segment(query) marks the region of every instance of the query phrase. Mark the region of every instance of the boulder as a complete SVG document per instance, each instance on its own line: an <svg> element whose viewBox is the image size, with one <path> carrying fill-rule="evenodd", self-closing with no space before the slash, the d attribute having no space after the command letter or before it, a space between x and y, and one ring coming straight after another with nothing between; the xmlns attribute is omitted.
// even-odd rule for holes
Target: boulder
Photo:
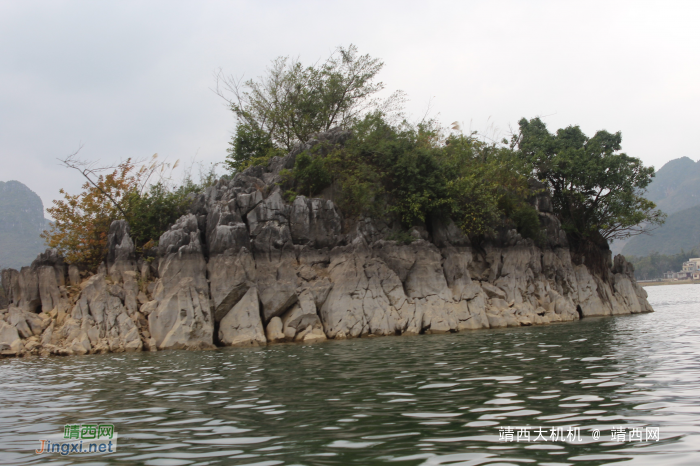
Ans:
<svg viewBox="0 0 700 466"><path fill-rule="evenodd" d="M242 248L239 252L234 254L233 250L227 250L225 253L210 257L207 267L210 284L211 297L214 305L214 317L216 322L220 322L221 320L239 300L243 297L250 287L254 285L256 274L254 257L248 249Z"/></svg>
<svg viewBox="0 0 700 466"><path fill-rule="evenodd" d="M206 293L198 289L194 279L190 277L180 279L177 285L170 285L160 296L158 300L158 307L148 315L149 331L154 339L158 349L204 349L213 347L214 320L209 307L209 299Z"/></svg>
<svg viewBox="0 0 700 466"><path fill-rule="evenodd" d="M0 353L5 354L12 354L19 355L23 350L23 344L18 333L17 329L13 326L3 321L0 321Z"/></svg>
<svg viewBox="0 0 700 466"><path fill-rule="evenodd" d="M285 341L285 334L283 330L283 325L282 321L279 317L275 317L270 320L267 326L265 333L266 337L268 343L272 343Z"/></svg>
<svg viewBox="0 0 700 466"><path fill-rule="evenodd" d="M221 343L226 346L257 346L266 344L266 339L260 315L260 310L257 289L252 286L243 297L224 317L220 322L218 336Z"/></svg>
<svg viewBox="0 0 700 466"><path fill-rule="evenodd" d="M288 311L284 315L281 320L282 324L282 333L287 340L305 341L306 336L315 340L325 340L326 338L321 321L318 315L314 298L312 293L308 290L303 290L299 296L296 304ZM308 327L310 331L318 330L321 332L315 332L313 338L306 330Z"/></svg>

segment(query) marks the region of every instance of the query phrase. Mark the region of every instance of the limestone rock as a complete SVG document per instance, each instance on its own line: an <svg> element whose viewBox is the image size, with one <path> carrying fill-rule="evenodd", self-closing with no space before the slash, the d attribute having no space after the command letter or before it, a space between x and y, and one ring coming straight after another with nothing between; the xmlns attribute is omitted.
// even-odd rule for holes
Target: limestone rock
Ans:
<svg viewBox="0 0 700 466"><path fill-rule="evenodd" d="M341 218L332 201L320 199L308 199L303 196L298 196L291 205L290 227L292 239L295 244L310 244L316 248L331 247L335 245L341 232Z"/></svg>
<svg viewBox="0 0 700 466"><path fill-rule="evenodd" d="M214 315L216 322L220 321L245 294L255 281L255 260L248 249L243 248L235 255L232 250L228 250L224 253L211 257L207 265L211 294L215 311Z"/></svg>
<svg viewBox="0 0 700 466"><path fill-rule="evenodd" d="M213 347L214 320L209 308L209 298L205 292L198 290L195 280L191 277L181 278L177 285L169 287L158 300L159 304L156 310L150 313L148 317L150 333L155 340L158 349L203 349Z"/></svg>
<svg viewBox="0 0 700 466"><path fill-rule="evenodd" d="M19 335L17 329L6 322L0 321L0 352L8 352L15 355L20 353L23 349L23 345Z"/></svg>
<svg viewBox="0 0 700 466"><path fill-rule="evenodd" d="M9 303L18 303L20 297L19 278L19 271L12 269L3 269L1 273L1 284L6 295L7 299Z"/></svg>
<svg viewBox="0 0 700 466"><path fill-rule="evenodd" d="M452 246L457 247L469 246L470 244L469 240L467 237L451 219L446 220L439 218L435 218L432 223L433 239L434 244L439 248L450 247Z"/></svg>
<svg viewBox="0 0 700 466"><path fill-rule="evenodd" d="M250 239L248 230L237 209L235 203L229 203L222 201L212 206L208 212L206 234L208 251L210 255L214 255L229 251L236 253L243 247L250 248Z"/></svg>
<svg viewBox="0 0 700 466"><path fill-rule="evenodd" d="M266 344L266 340L261 319L257 289L254 287L249 289L243 297L224 317L220 323L218 336L221 343L227 346L257 346Z"/></svg>
<svg viewBox="0 0 700 466"><path fill-rule="evenodd" d="M305 290L298 296L298 302L288 311L284 315L281 320L282 324L282 333L287 340L305 341L306 336L311 337L309 332L313 332L318 329L314 334L313 340L325 340L326 338L321 321L318 315L313 295L309 290ZM307 327L310 331L306 332Z"/></svg>
<svg viewBox="0 0 700 466"><path fill-rule="evenodd" d="M135 254L135 247L130 235L130 229L128 224L124 219L111 222L107 239L107 253L106 264L109 275L120 281L123 271L136 271Z"/></svg>
<svg viewBox="0 0 700 466"><path fill-rule="evenodd" d="M69 281L70 285L74 287L79 287L81 280L80 273L78 267L74 265L70 265L68 269Z"/></svg>
<svg viewBox="0 0 700 466"><path fill-rule="evenodd" d="M505 292L501 289L487 282L482 282L481 287L486 294L490 298L497 298L506 301L506 296Z"/></svg>
<svg viewBox="0 0 700 466"><path fill-rule="evenodd" d="M270 343L281 342L285 340L285 334L283 331L283 325L282 320L278 317L273 317L270 321L267 326L265 333L267 341Z"/></svg>
<svg viewBox="0 0 700 466"><path fill-rule="evenodd" d="M275 191L266 199L253 208L246 216L249 227L250 235L254 237L259 235L262 231L264 226L269 222L274 222L280 225L288 225L288 221L291 209L284 201L280 195L279 191Z"/></svg>
<svg viewBox="0 0 700 466"><path fill-rule="evenodd" d="M301 281L296 273L297 262L292 250L285 250L279 259L269 259L266 255L256 256L256 284L262 308L263 318L265 322L276 316L280 316L298 300L296 291Z"/></svg>
<svg viewBox="0 0 700 466"><path fill-rule="evenodd" d="M158 267L158 274L160 278L156 285L153 293L155 299L159 300L167 294L172 294L172 290L177 288L183 278L192 278L191 284L198 293L204 293L208 300L209 288L206 277L206 264L203 253L197 220L194 215L190 214L180 218L171 228L160 237L159 246L159 253L161 257Z"/></svg>
<svg viewBox="0 0 700 466"><path fill-rule="evenodd" d="M403 318L395 306L391 305L391 301L384 289L383 285L386 281L392 292L396 287L388 284L396 283L395 274L380 260L371 258L370 251L364 246L358 245L335 249L329 270L330 278L334 285L320 311L325 333L330 338L339 338L356 337L369 334L380 335L387 335L399 333L405 328L407 319ZM406 304L405 294L401 296L394 296L395 301L402 306Z"/></svg>

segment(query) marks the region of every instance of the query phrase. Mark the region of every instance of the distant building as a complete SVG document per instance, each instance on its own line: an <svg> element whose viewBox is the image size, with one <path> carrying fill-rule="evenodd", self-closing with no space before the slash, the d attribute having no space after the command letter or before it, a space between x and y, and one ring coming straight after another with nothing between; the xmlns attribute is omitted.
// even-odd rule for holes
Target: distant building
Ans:
<svg viewBox="0 0 700 466"><path fill-rule="evenodd" d="M700 258L692 258L687 261L683 263L682 270L682 271L687 272L689 272L700 271Z"/></svg>
<svg viewBox="0 0 700 466"><path fill-rule="evenodd" d="M678 272L673 272L671 271L664 273L664 279L669 280L682 280L691 279L696 280L700 279L700 258L690 258L688 261L684 262L683 261L682 270Z"/></svg>

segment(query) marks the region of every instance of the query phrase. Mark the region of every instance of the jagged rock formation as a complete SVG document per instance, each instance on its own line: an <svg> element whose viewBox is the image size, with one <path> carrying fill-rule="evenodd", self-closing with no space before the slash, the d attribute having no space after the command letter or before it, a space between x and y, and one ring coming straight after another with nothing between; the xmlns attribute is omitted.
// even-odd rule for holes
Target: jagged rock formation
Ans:
<svg viewBox="0 0 700 466"><path fill-rule="evenodd" d="M291 204L282 198L280 170L293 167L295 155L319 142L342 143L349 134L336 130L322 135L284 157L275 157L267 167L252 167L205 190L194 199L191 211L161 236L155 261L136 260L126 222L115 222L109 232L109 251L103 271L79 284L78 270L67 266L52 250L42 254L29 268L2 271L2 283L11 306L0 314L0 350L7 354L81 354L92 352L261 345L285 341L308 341L402 334L437 333L572 321L582 317L651 312L644 290L636 284L631 266L619 255L603 273L594 274L583 264L574 264L566 239L551 211L551 201L543 195L532 199L548 239L542 249L510 230L488 244L473 245L451 221L436 221L427 227L412 230L413 243L401 244L386 239L398 227L385 220L365 218L354 221L343 218L330 196L314 199L298 196Z"/></svg>

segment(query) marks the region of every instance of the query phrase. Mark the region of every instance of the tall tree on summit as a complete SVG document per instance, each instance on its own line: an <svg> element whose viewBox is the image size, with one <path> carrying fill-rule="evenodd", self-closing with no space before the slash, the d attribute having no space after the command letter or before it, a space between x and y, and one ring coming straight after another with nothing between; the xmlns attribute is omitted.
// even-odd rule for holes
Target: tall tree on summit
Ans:
<svg viewBox="0 0 700 466"><path fill-rule="evenodd" d="M295 143L308 141L312 134L328 130L334 127L348 128L369 112L379 110L387 114L400 108L404 100L403 93L397 92L386 99L377 98L377 93L384 89L384 84L375 79L385 64L379 60L368 55L359 55L356 45L338 47L323 63L305 66L295 59L280 57L273 61L265 76L245 81L231 77L218 76L217 94L226 100L237 121L236 131L231 141L227 163L232 170L241 170L257 159L264 159L292 149Z"/></svg>

